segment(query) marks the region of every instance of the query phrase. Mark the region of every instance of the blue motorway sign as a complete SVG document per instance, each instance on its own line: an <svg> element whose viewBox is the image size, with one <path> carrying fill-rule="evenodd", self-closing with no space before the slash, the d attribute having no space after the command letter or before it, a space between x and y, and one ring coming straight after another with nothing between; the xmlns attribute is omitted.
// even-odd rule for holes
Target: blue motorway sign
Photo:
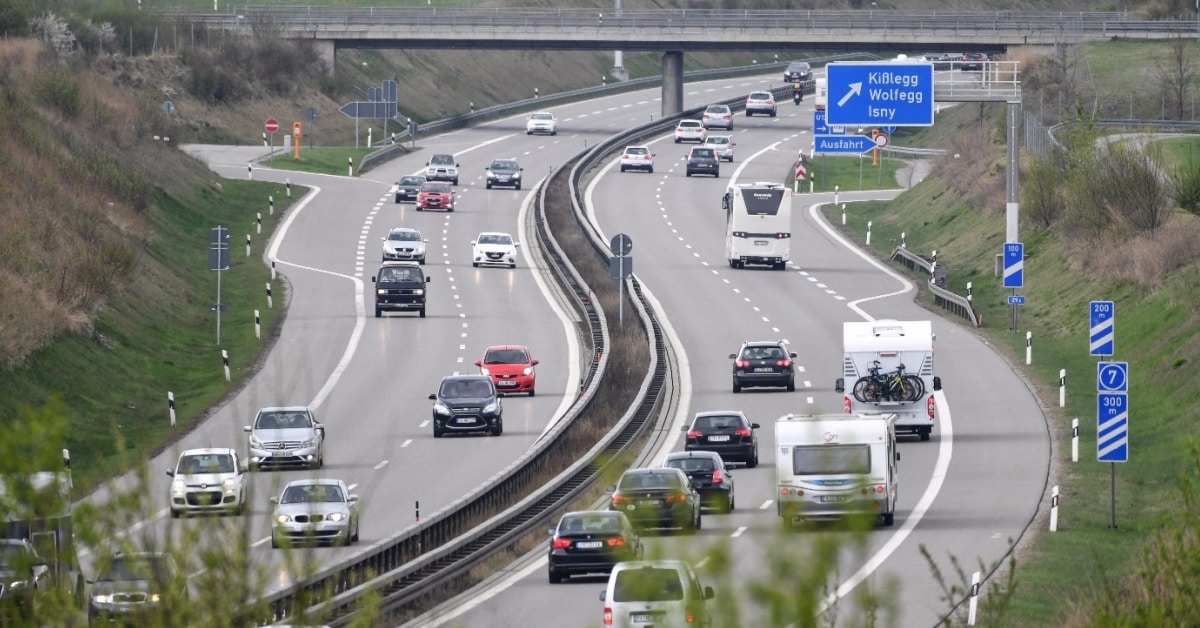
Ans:
<svg viewBox="0 0 1200 628"><path fill-rule="evenodd" d="M1016 243L1010 242L1004 244L1003 251L1003 287L1008 288L1019 288L1023 287L1023 266L1024 256L1022 243Z"/></svg>
<svg viewBox="0 0 1200 628"><path fill-rule="evenodd" d="M814 114L813 131L814 135L825 135L831 133L826 121L826 115L824 110L814 109Z"/></svg>
<svg viewBox="0 0 1200 628"><path fill-rule="evenodd" d="M1110 356L1114 354L1115 336L1115 310L1113 301L1090 301L1089 342L1089 356Z"/></svg>
<svg viewBox="0 0 1200 628"><path fill-rule="evenodd" d="M1023 305L1026 303L1026 299L1024 295L1009 295L1008 298L1008 303L1011 305Z"/></svg>
<svg viewBox="0 0 1200 628"><path fill-rule="evenodd" d="M1129 422L1127 393L1097 393L1097 460L1101 462L1127 462L1129 457L1128 446Z"/></svg>
<svg viewBox="0 0 1200 628"><path fill-rule="evenodd" d="M1102 361L1097 363L1097 392L1127 392L1129 383L1128 380L1128 362L1106 362Z"/></svg>
<svg viewBox="0 0 1200 628"><path fill-rule="evenodd" d="M867 63L835 62L826 65L827 89L827 120L830 125L909 126L932 126L934 122L933 67L931 63Z"/></svg>
<svg viewBox="0 0 1200 628"><path fill-rule="evenodd" d="M814 139L814 153L862 154L878 147L873 139L867 136L855 135L816 135Z"/></svg>

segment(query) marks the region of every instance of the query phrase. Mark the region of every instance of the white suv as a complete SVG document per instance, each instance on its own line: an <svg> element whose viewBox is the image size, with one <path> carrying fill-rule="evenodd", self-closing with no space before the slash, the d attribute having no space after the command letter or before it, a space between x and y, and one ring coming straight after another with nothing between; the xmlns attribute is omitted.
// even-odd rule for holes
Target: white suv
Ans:
<svg viewBox="0 0 1200 628"><path fill-rule="evenodd" d="M772 117L776 117L777 113L777 105L771 92L763 91L757 91L749 94L745 106L745 115L749 117L755 114L766 114Z"/></svg>
<svg viewBox="0 0 1200 628"><path fill-rule="evenodd" d="M717 127L729 130L733 130L733 114L729 107L725 105L709 105L702 115L702 124L707 129Z"/></svg>
<svg viewBox="0 0 1200 628"><path fill-rule="evenodd" d="M228 448L205 448L186 450L181 455L174 470L167 470L167 475L173 478L170 488L170 506L172 516L177 518L186 513L213 512L232 512L239 515L245 512L247 497L246 467L241 466L237 452Z"/></svg>
<svg viewBox="0 0 1200 628"><path fill-rule="evenodd" d="M674 140L676 144L686 141L691 141L703 143L707 136L707 131L703 124L700 120L690 119L683 119L678 122L674 132Z"/></svg>

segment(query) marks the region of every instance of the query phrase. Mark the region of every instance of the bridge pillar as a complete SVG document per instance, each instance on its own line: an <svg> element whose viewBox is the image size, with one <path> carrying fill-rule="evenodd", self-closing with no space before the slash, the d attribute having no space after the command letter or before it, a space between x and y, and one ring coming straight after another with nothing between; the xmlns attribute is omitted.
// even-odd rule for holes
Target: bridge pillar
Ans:
<svg viewBox="0 0 1200 628"><path fill-rule="evenodd" d="M335 43L333 39L317 39L313 38L311 43L318 57L321 61L328 76L334 76L335 72Z"/></svg>
<svg viewBox="0 0 1200 628"><path fill-rule="evenodd" d="M662 63L662 116L668 116L680 113L683 109L683 51L668 51L663 54Z"/></svg>

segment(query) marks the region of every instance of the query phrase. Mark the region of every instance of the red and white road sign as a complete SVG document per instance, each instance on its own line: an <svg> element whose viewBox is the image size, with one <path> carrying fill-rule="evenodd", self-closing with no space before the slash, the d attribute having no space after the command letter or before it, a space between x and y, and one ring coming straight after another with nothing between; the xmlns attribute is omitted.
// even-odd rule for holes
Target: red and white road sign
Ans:
<svg viewBox="0 0 1200 628"><path fill-rule="evenodd" d="M795 172L795 180L806 180L806 167L803 161L798 161L796 165Z"/></svg>
<svg viewBox="0 0 1200 628"><path fill-rule="evenodd" d="M264 130L269 133L274 133L278 131L279 127L279 122L274 118L268 118L265 123Z"/></svg>

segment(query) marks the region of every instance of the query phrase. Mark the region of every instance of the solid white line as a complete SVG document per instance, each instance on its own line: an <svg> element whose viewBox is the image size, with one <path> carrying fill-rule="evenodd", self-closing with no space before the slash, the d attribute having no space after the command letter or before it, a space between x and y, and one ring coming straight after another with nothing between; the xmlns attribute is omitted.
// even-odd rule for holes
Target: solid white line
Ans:
<svg viewBox="0 0 1200 628"><path fill-rule="evenodd" d="M747 530L747 526L740 526L729 536L732 538L736 538L738 537Z"/></svg>
<svg viewBox="0 0 1200 628"><path fill-rule="evenodd" d="M375 470L379 470L383 468L384 466L388 465L390 461L388 460L384 460L379 463L372 468Z"/></svg>
<svg viewBox="0 0 1200 628"><path fill-rule="evenodd" d="M765 510L769 508L774 504L774 500L772 499L773 500L768 500L763 503L759 508L761 510Z"/></svg>

